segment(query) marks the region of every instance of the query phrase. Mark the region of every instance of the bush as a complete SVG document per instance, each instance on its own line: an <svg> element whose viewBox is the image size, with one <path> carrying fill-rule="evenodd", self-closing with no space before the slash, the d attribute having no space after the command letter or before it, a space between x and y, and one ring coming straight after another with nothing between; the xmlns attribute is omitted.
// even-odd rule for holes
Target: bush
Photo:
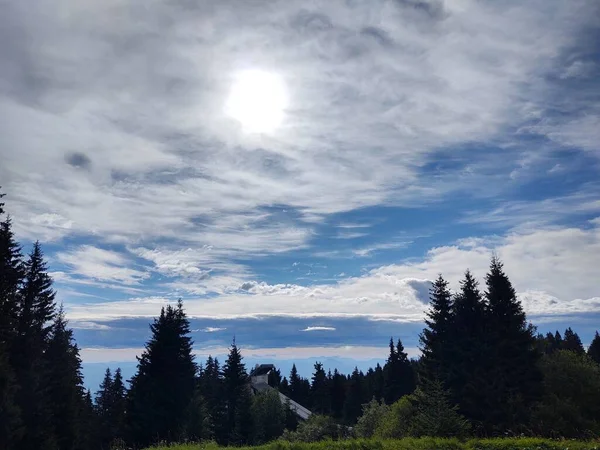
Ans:
<svg viewBox="0 0 600 450"><path fill-rule="evenodd" d="M292 442L315 442L325 440L336 440L349 437L349 429L338 424L331 417L320 415L313 415L306 421L300 423L296 431L292 432L286 430L281 439Z"/></svg>
<svg viewBox="0 0 600 450"><path fill-rule="evenodd" d="M389 411L382 417L380 422L375 431L374 436L381 438L400 438L410 435L410 424L415 414L415 408L413 404L410 400L409 396L404 396L389 407Z"/></svg>
<svg viewBox="0 0 600 450"><path fill-rule="evenodd" d="M363 405L363 411L362 415L358 420L356 425L353 430L356 437L364 438L368 438L372 437L382 421L382 420L389 412L390 408L386 405L377 401L373 398L369 403Z"/></svg>

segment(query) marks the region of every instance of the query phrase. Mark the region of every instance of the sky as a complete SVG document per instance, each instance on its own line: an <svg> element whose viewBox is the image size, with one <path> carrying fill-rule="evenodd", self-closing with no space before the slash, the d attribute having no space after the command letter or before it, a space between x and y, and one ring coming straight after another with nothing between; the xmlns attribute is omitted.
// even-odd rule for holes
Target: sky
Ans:
<svg viewBox="0 0 600 450"><path fill-rule="evenodd" d="M234 336L249 364L274 361L286 374L294 360L307 377L315 359L346 371L385 360L389 337L401 338L410 357L417 356L430 284L441 272L455 290L468 267L482 283L492 254L499 255L531 321L542 332L573 326L587 346L600 321L600 2L593 0L542 0L489 2L469 0L275 1L33 0L3 3L0 19L0 184L19 239L27 252L35 240L42 242L55 285L80 348L87 385L94 389L104 368L122 366L129 376L149 334L148 324L164 305L182 298L190 320L198 362L210 354L223 356Z"/></svg>

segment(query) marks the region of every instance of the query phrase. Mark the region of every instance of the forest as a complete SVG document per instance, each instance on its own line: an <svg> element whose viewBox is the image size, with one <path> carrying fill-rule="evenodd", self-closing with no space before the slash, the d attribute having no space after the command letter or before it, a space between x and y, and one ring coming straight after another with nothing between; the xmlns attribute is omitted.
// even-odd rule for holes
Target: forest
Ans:
<svg viewBox="0 0 600 450"><path fill-rule="evenodd" d="M262 445L280 439L281 446L327 440L381 439L380 449L388 439L413 438L412 448L428 448L420 438L449 438L449 448L471 448L458 439L521 436L549 438L599 439L600 431L600 334L586 348L572 328L543 335L528 320L500 260L493 256L482 287L467 269L458 291L452 293L442 275L433 283L425 326L420 338L421 357L409 360L400 339L390 339L388 360L364 372L356 369L350 374L327 371L317 362L310 380L299 375L294 365L289 375L271 371L268 384L276 389L254 394L249 387L249 374L240 348L234 339L224 362L210 356L206 361L195 361L189 323L182 301L162 308L150 326L151 336L138 360L137 373L129 380L124 380L120 370L107 372L96 393L84 388L79 351L62 306L58 304L40 242L36 242L27 254L14 235L11 219L0 205L0 448L8 450L80 450L142 448L161 443L210 442L220 446ZM308 421L299 421L288 405L280 400L277 390L314 412ZM352 448L340 442L339 448Z"/></svg>

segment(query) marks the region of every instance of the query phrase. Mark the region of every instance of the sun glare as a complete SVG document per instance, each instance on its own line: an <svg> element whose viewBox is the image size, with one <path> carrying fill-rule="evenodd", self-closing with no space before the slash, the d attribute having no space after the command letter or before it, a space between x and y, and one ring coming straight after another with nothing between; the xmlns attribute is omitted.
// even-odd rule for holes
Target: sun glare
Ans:
<svg viewBox="0 0 600 450"><path fill-rule="evenodd" d="M247 70L239 73L232 87L226 106L226 111L229 116L240 122L244 131L251 133L267 133L272 132L279 126L283 119L283 115L287 100L284 84L280 77L275 74L259 70Z"/></svg>

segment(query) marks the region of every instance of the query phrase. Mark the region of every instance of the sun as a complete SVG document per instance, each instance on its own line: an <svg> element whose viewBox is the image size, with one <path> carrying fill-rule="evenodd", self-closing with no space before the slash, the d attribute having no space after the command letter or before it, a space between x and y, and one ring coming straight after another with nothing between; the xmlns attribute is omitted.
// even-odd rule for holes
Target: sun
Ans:
<svg viewBox="0 0 600 450"><path fill-rule="evenodd" d="M226 113L240 123L244 131L250 133L271 133L281 124L287 102L286 90L282 79L276 74L260 70L245 70L238 74L232 88L226 104Z"/></svg>

